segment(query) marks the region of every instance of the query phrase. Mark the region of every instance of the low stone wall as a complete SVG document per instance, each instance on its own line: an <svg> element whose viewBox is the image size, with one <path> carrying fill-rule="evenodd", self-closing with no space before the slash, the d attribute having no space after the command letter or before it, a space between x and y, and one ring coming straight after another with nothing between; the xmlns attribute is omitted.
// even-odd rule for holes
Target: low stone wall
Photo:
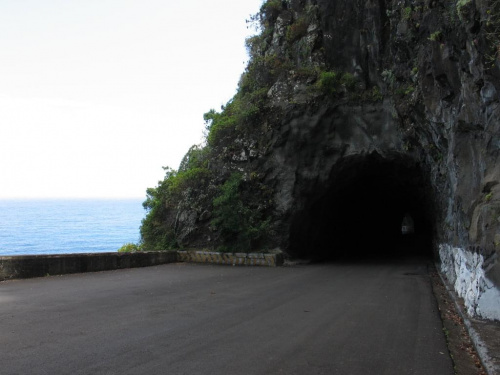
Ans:
<svg viewBox="0 0 500 375"><path fill-rule="evenodd" d="M23 278L41 277L49 275L58 275L74 273L93 272L119 269L152 266L156 265L169 263L177 261L177 256L176 252L152 252L122 253L114 252L111 253L73 254L51 255L6 256L0 257L0 280Z"/></svg>
<svg viewBox="0 0 500 375"><path fill-rule="evenodd" d="M283 265L283 256L280 254L246 253L225 253L202 251L178 251L178 260L183 262L206 263L216 264L250 266L263 266L274 267Z"/></svg>
<svg viewBox="0 0 500 375"><path fill-rule="evenodd" d="M239 253L233 254L202 251L160 251L156 252L117 253L106 253L45 255L9 256L0 257L0 280L39 277L50 275L58 275L75 273L94 272L130 268L151 266L176 262L190 262L250 266L262 266L275 267L283 264L283 256L279 254L267 254Z"/></svg>

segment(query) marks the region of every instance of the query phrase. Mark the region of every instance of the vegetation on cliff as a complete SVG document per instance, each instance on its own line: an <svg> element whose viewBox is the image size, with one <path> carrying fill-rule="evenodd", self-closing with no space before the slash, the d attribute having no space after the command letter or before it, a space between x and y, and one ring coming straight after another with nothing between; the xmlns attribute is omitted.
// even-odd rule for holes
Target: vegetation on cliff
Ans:
<svg viewBox="0 0 500 375"><path fill-rule="evenodd" d="M159 250L177 248L183 246L178 240L177 225L182 208L188 206L196 217L195 221L201 220L209 223L212 232L215 236L214 246L220 250L232 250L247 251L252 249L257 241L264 236L269 222L266 218L269 204L252 204L252 198L246 192L258 182L257 174L244 175L235 168L220 171L217 161L226 158L236 157L240 145L236 146L234 142L237 137L244 138L259 121L266 111L265 105L267 94L271 84L281 72L283 61L273 56L266 56L261 49L271 35L267 30L272 20L279 12L282 6L281 1L270 0L263 4L260 13L252 18L251 24L258 23L262 29L260 34L246 40L250 59L247 67L241 78L236 95L219 111L213 109L204 114L206 129L206 138L204 146L193 146L187 153L178 169L164 168L166 172L165 178L154 188L147 189L147 198L143 205L148 212L141 225L141 250ZM270 195L264 186L260 188L263 196Z"/></svg>
<svg viewBox="0 0 500 375"><path fill-rule="evenodd" d="M244 193L242 190L242 186L245 182L241 173L233 172L227 180L220 186L219 193L213 201L213 215L214 219L211 222L212 228L219 231L223 242L219 250L224 251L247 251L255 248L258 243L267 233L269 223L269 219L263 219L261 210L256 207L252 207L249 199L245 199ZM252 194L252 183L246 184L247 193Z"/></svg>

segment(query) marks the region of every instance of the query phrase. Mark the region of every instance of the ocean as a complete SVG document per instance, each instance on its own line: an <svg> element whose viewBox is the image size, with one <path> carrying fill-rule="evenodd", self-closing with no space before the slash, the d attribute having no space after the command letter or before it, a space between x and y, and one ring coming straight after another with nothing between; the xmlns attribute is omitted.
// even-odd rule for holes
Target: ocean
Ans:
<svg viewBox="0 0 500 375"><path fill-rule="evenodd" d="M146 211L142 208L142 199L114 200L102 200L83 199L79 200L0 200L0 256L46 254L87 253L112 252L117 250L125 243L136 243L140 240L139 228Z"/></svg>

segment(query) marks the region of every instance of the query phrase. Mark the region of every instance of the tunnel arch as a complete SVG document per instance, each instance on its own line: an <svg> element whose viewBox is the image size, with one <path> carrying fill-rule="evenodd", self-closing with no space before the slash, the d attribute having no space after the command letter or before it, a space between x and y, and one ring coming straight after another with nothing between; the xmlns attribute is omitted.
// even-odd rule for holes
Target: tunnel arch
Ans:
<svg viewBox="0 0 500 375"><path fill-rule="evenodd" d="M368 259L419 255L432 256L432 244L434 216L433 194L421 165L413 159L401 154L381 155L375 152L367 155L354 155L340 159L334 166L326 183L314 190L320 192L300 201L302 208L293 216L291 224L289 252L292 256L317 260L354 259ZM413 224L413 233L402 233L403 220L407 215L411 217Z"/></svg>

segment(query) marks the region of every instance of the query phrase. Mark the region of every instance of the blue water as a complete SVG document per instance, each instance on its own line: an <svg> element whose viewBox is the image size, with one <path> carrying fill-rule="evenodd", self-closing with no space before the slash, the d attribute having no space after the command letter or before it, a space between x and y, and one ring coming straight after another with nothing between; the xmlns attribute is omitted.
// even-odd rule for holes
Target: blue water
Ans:
<svg viewBox="0 0 500 375"><path fill-rule="evenodd" d="M139 232L141 220L145 215L140 199L128 200L10 200L0 201L0 255L56 254L71 253L91 253L116 251L125 243L137 243L140 237Z"/></svg>

